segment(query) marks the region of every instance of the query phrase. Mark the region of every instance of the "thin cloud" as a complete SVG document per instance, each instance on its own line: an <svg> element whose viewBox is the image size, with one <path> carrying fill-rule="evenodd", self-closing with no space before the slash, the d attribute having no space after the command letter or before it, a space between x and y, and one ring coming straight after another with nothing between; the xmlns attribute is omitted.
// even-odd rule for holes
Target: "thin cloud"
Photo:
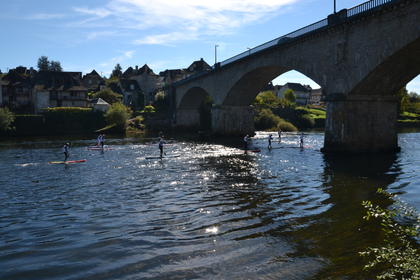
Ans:
<svg viewBox="0 0 420 280"><path fill-rule="evenodd" d="M130 50L128 51L126 51L122 52L122 54L115 57L113 57L108 60L104 62L99 64L102 67L108 67L113 66L118 63L122 63L124 61L128 60L132 58L135 52L136 51Z"/></svg>
<svg viewBox="0 0 420 280"><path fill-rule="evenodd" d="M280 9L299 0L210 0L156 0L152 1L146 0L109 0L105 6L89 8L74 8L75 11L85 16L84 23L88 22L111 26L116 29L139 30L147 35L139 35L135 32L137 39L133 40L133 44L156 44L169 45L179 41L197 40L210 35L219 35L228 34L241 27L250 23L265 20L279 13ZM157 34L155 30L159 30Z"/></svg>
<svg viewBox="0 0 420 280"><path fill-rule="evenodd" d="M26 17L25 19L30 20L45 20L58 19L63 18L66 16L63 14L57 14L41 13L37 13L39 14L34 14Z"/></svg>

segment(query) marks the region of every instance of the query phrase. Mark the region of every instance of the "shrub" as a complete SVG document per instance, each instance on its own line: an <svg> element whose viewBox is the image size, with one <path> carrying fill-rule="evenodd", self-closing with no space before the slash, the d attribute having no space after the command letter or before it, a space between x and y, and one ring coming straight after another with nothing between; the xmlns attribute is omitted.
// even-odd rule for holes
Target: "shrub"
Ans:
<svg viewBox="0 0 420 280"><path fill-rule="evenodd" d="M122 130L126 129L127 121L131 115L132 111L127 107L120 103L115 103L110 106L110 107L106 113L105 112L105 117L109 125L115 124L117 128L118 129Z"/></svg>
<svg viewBox="0 0 420 280"><path fill-rule="evenodd" d="M254 119L255 121L255 125L256 129L263 130L274 130L277 128L278 124L281 120L281 118L277 116L269 109L261 109L257 114Z"/></svg>
<svg viewBox="0 0 420 280"><path fill-rule="evenodd" d="M280 121L277 126L277 130L281 129L282 131L287 132L291 132L299 130L291 123L285 120L280 118Z"/></svg>
<svg viewBox="0 0 420 280"><path fill-rule="evenodd" d="M0 108L0 131L7 131L12 129L12 126L11 126L15 118L13 113L7 108Z"/></svg>
<svg viewBox="0 0 420 280"><path fill-rule="evenodd" d="M77 133L90 131L91 132L105 125L103 114L102 112L94 112L92 108L76 107L56 107L54 108L50 108L44 109L43 115L45 116L45 128L48 134L67 133Z"/></svg>
<svg viewBox="0 0 420 280"><path fill-rule="evenodd" d="M371 201L365 201L361 204L367 209L367 214L363 218L366 220L375 219L379 221L385 234L384 245L378 248L367 248L365 251L359 252L360 256L371 257L370 261L364 268L369 269L380 267L381 274L377 275L377 279L420 279L420 251L414 239L420 237L420 216L415 210L399 200L395 200L395 207L392 209L384 209L378 206L373 205ZM378 188L378 193L392 199L394 196ZM402 221L399 224L396 220Z"/></svg>
<svg viewBox="0 0 420 280"><path fill-rule="evenodd" d="M123 96L117 93L116 93L109 88L106 88L99 91L94 94L93 95L94 98L101 98L110 104L117 103L121 102Z"/></svg>

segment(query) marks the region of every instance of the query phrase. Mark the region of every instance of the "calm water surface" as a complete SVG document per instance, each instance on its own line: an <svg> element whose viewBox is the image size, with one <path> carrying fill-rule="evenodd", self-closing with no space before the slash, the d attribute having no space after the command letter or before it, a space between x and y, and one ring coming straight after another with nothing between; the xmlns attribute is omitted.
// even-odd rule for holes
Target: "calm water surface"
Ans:
<svg viewBox="0 0 420 280"><path fill-rule="evenodd" d="M261 153L243 154L237 143L201 143L173 138L166 148L167 154L180 154L177 158L147 161L144 157L158 155L157 144L139 139L113 139L106 142L113 148L104 152L86 150L92 140L72 141L71 159L87 159L86 163L68 165L48 164L49 160L63 160L61 149L63 141L34 141L0 142L0 279L277 279L370 279L369 275L362 271L363 261L356 253L367 246L377 245L380 230L362 220L364 213L361 202L368 199L378 200L375 190L379 187L399 193L401 198L420 210L420 133L399 134L399 141L402 151L393 155L327 157L319 152L323 142L323 134L311 133L305 136L305 150L297 148L298 138L294 135L284 136L281 143L274 142L271 152L266 147L268 133L258 133L252 144L262 149Z"/></svg>

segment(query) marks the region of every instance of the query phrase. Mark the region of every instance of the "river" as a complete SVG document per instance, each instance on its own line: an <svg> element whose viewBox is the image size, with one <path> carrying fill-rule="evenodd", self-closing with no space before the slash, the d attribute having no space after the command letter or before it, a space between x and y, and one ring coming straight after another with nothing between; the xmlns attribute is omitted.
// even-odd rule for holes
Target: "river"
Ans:
<svg viewBox="0 0 420 280"><path fill-rule="evenodd" d="M63 140L20 140L0 142L0 279L128 279L371 279L372 275L361 270L365 262L357 253L368 246L378 245L379 228L363 220L364 210L360 203L364 200L372 200L383 203L375 192L378 186L397 194L401 198L420 211L420 133L399 133L401 152L391 155L327 157L319 151L323 143L323 133L307 133L304 139L305 149L298 148L298 136L291 134L284 135L281 143L274 141L272 151L267 149L267 133L259 132L253 140L253 145L260 148L262 152L244 154L239 148L241 138L221 143L200 142L179 138L169 139L165 149L168 155L180 155L175 158L146 160L145 157L158 155L157 143L146 139L108 139L106 144L113 149L103 151L89 151L85 148L94 140L71 140L71 159L86 159L86 163L70 164L48 164L49 160L63 160L62 150Z"/></svg>

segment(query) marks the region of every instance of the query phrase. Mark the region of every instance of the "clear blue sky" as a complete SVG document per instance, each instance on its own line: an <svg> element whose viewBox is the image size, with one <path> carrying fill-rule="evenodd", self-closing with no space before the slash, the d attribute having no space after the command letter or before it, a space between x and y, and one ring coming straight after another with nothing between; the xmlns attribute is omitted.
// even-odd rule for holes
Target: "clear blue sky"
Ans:
<svg viewBox="0 0 420 280"><path fill-rule="evenodd" d="M217 53L218 61L226 59L246 50L324 18L333 11L333 1L319 0L70 0L0 0L1 11L0 22L2 38L0 46L0 69L4 72L19 65L36 68L37 59L45 54L50 60L60 61L64 71L79 71L86 73L94 69L105 75L109 75L117 62L125 69L129 66L141 66L146 63L157 73L166 69L186 68L194 61L203 58L212 66L215 58L215 45L218 44ZM315 83L297 72L293 71L279 76L273 83L299 82L317 87ZM351 0L337 0L337 10L354 6L362 2ZM420 92L420 76L407 85L410 91Z"/></svg>

